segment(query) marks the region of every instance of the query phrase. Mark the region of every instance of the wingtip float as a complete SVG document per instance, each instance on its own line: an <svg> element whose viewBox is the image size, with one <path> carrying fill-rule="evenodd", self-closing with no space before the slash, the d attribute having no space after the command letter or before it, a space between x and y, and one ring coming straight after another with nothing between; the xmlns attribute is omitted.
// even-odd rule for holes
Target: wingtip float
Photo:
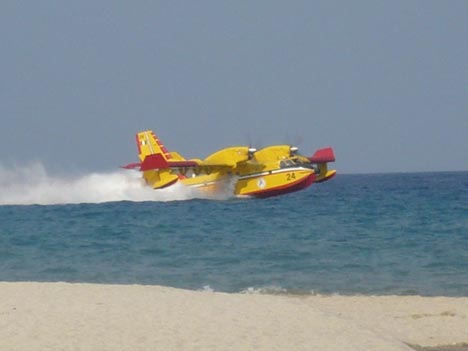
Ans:
<svg viewBox="0 0 468 351"><path fill-rule="evenodd" d="M233 195L240 196L249 196L262 198L280 195L304 189L313 184L329 180L336 174L336 170L328 170L328 163L336 161L333 149L329 147L317 150L310 158L298 154L298 148L288 145L277 145L269 146L259 150L246 146L227 147L212 154L203 160L197 159L187 160L176 152L170 152L151 130L136 133L136 140L140 162L132 163L121 167L128 169L139 169L148 185L155 189L165 188L179 182L189 187L195 187L207 192L214 192L225 186L226 181L234 180Z"/></svg>

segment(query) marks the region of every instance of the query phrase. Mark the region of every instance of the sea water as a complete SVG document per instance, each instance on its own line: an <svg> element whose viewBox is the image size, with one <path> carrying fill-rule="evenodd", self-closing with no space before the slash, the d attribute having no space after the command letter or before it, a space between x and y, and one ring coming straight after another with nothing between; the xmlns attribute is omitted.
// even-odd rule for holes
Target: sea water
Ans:
<svg viewBox="0 0 468 351"><path fill-rule="evenodd" d="M338 175L333 179L296 193L265 199L238 199L227 196L214 199L204 199L180 189L170 192L159 192L141 186L140 179L119 174L91 175L72 180L55 179L44 174L33 184L27 184L18 175L0 178L0 281L53 281L128 284L151 284L198 290L203 289L227 292L258 292L288 294L384 294L468 296L468 172L450 173L380 174L364 175Z"/></svg>

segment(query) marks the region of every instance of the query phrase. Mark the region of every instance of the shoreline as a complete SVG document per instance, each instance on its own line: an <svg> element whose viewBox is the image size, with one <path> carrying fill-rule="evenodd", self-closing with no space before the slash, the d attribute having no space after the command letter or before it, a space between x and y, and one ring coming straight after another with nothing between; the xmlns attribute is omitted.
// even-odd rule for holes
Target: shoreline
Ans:
<svg viewBox="0 0 468 351"><path fill-rule="evenodd" d="M308 296L225 293L208 291L193 291L159 286L137 285L109 285L69 283L0 282L0 350L127 350L146 350L150 349L173 350L331 350L365 350L468 351L468 297L374 296Z"/></svg>

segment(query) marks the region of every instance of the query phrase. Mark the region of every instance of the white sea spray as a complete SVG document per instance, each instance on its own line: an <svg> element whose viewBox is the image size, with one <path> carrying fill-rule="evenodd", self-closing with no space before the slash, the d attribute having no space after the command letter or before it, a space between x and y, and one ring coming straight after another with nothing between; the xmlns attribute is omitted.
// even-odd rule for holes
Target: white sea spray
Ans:
<svg viewBox="0 0 468 351"><path fill-rule="evenodd" d="M138 171L118 170L107 172L94 172L77 176L57 175L51 174L39 161L22 166L6 167L0 164L0 205L23 205L38 204L42 205L84 203L99 203L117 201L170 201L196 199L226 199L232 196L227 185L219 193L209 195L200 190L188 188L181 184L176 184L168 188L156 190L152 189L146 185Z"/></svg>

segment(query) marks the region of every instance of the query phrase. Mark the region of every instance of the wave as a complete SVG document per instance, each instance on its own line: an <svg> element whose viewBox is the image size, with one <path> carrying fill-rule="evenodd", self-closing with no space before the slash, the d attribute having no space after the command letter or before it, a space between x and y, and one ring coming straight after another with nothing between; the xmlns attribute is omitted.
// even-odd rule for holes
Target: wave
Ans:
<svg viewBox="0 0 468 351"><path fill-rule="evenodd" d="M272 285L271 286L253 287L249 287L235 291L230 292L233 293L244 294L248 295L252 294L263 295L273 295L296 296L341 296L337 293L322 294L313 290L299 289L284 288L280 286ZM205 285L201 288L197 289L197 291L210 292L225 292L216 290L209 285Z"/></svg>
<svg viewBox="0 0 468 351"><path fill-rule="evenodd" d="M0 164L0 205L28 205L37 204L42 205L88 203L98 203L120 201L172 201L196 199L208 199L223 200L232 197L229 186L215 194L207 194L202 191L177 184L166 189L154 190L147 186L138 171L118 170L111 172L95 172L79 176L51 175L39 161L25 166L17 167L6 167Z"/></svg>

